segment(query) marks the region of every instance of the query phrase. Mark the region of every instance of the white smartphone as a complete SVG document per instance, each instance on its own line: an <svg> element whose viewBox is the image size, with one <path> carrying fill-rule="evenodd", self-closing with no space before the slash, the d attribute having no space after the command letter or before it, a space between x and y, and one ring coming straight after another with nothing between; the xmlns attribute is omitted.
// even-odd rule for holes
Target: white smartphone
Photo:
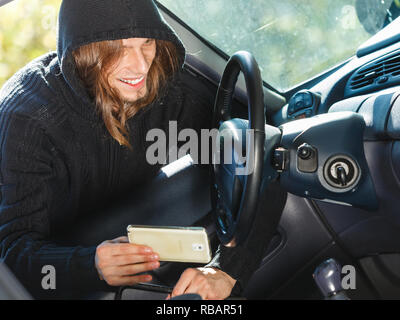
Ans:
<svg viewBox="0 0 400 320"><path fill-rule="evenodd" d="M158 253L161 261L180 262L203 263L208 263L211 259L211 253L208 236L205 229L201 227L168 227L148 226L130 225L127 227L129 242L131 243L149 246L152 248L154 252Z"/></svg>

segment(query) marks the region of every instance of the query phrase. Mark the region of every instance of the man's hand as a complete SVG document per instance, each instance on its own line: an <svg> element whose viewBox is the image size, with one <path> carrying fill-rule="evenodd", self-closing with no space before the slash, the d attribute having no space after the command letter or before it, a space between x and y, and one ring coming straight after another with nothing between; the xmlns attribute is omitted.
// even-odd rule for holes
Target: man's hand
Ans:
<svg viewBox="0 0 400 320"><path fill-rule="evenodd" d="M232 278L227 274L219 269L211 268L196 268L198 269L189 268L184 271L174 288L172 293L166 298L169 299L179 295L192 293L199 294L203 300L221 300L227 298L230 294L236 282L236 280Z"/></svg>
<svg viewBox="0 0 400 320"><path fill-rule="evenodd" d="M152 270L159 267L159 256L155 253L149 247L140 245L130 244L127 237L122 237L112 240L105 241L98 246L96 250L95 260L95 264L101 279L106 281L109 285L114 286L132 285L141 282L147 282L152 280L151 275L136 275L136 274Z"/></svg>

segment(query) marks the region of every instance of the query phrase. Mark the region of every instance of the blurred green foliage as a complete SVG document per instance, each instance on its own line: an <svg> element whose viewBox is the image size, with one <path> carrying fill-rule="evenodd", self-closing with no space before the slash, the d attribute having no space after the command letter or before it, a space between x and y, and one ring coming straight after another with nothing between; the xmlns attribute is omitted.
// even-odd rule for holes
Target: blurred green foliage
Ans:
<svg viewBox="0 0 400 320"><path fill-rule="evenodd" d="M0 8L0 86L19 69L27 63L37 57L49 51L55 50L56 44L56 39L57 17L61 0L16 0L7 4Z"/></svg>
<svg viewBox="0 0 400 320"><path fill-rule="evenodd" d="M159 0L179 17L203 36L228 54L232 54L236 51L245 49L251 51L256 57L261 69L264 80L280 90L284 90L297 84L348 58L354 54L357 47L369 37L357 19L354 0L193 0ZM56 48L56 21L61 0L15 0L0 8L0 87L13 74L26 63L44 53Z"/></svg>

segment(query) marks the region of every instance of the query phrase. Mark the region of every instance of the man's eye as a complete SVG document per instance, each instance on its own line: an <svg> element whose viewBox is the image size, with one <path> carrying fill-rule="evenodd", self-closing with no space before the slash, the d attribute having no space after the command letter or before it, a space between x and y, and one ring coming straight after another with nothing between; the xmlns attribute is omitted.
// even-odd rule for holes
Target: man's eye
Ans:
<svg viewBox="0 0 400 320"><path fill-rule="evenodd" d="M149 45L153 43L154 41L154 39L148 39L145 41L145 45Z"/></svg>

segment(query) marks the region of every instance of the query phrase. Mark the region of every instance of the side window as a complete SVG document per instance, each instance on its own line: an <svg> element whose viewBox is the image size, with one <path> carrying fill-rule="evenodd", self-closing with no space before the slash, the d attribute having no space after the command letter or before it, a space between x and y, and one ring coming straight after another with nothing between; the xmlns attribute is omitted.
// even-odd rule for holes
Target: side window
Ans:
<svg viewBox="0 0 400 320"><path fill-rule="evenodd" d="M14 0L0 7L0 87L19 69L30 61L47 52L55 50L56 46L56 39L57 17L61 0Z"/></svg>

